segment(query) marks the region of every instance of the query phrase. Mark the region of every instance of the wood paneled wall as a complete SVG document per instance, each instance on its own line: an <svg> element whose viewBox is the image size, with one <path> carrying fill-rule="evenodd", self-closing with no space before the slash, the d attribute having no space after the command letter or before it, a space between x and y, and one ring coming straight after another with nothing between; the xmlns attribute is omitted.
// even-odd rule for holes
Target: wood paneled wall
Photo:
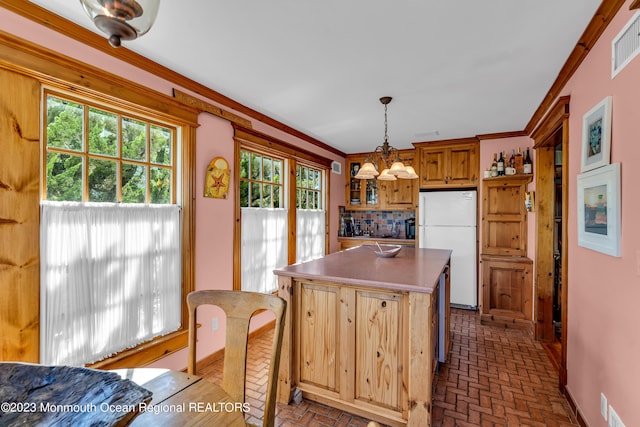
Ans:
<svg viewBox="0 0 640 427"><path fill-rule="evenodd" d="M0 300L0 360L39 362L39 259L39 115L40 83L35 79L0 69Z"/></svg>

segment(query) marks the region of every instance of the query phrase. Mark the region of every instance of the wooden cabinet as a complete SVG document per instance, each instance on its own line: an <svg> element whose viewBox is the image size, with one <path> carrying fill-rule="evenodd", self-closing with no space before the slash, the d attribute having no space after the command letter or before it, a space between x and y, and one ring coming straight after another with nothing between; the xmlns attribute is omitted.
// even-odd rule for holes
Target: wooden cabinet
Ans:
<svg viewBox="0 0 640 427"><path fill-rule="evenodd" d="M335 286L325 286L308 283L302 283L300 287L299 305L300 309L299 328L299 348L300 360L298 377L302 383L307 383L316 385L330 391L335 391L339 383L339 375L337 361L339 346L339 327L337 314L339 310L339 288Z"/></svg>
<svg viewBox="0 0 640 427"><path fill-rule="evenodd" d="M481 321L484 323L503 324L507 326L530 329L532 325L532 260L522 257L482 256L482 263L483 267L482 304Z"/></svg>
<svg viewBox="0 0 640 427"><path fill-rule="evenodd" d="M477 138L466 138L455 140L442 141L431 143L426 142L420 143L414 143L418 165L419 185L421 189L438 188L461 188L474 187L478 186L479 164L479 144Z"/></svg>
<svg viewBox="0 0 640 427"><path fill-rule="evenodd" d="M355 295L355 342L344 344L348 345L355 344L355 382L354 399L399 411L402 392L402 362L403 358L400 334L402 322L401 295L392 293L376 292L365 290L356 290Z"/></svg>
<svg viewBox="0 0 640 427"><path fill-rule="evenodd" d="M451 342L449 327L449 282L446 277L449 267L450 251L430 249L415 250L403 248L404 265L395 267L389 262L381 272L377 267L381 261L367 248L355 248L306 263L296 264L277 270L279 295L288 302L279 372L278 401L287 404L299 391L306 398L374 420L386 425L401 426L430 426L433 379L433 373L440 354L445 354Z"/></svg>
<svg viewBox="0 0 640 427"><path fill-rule="evenodd" d="M518 256L527 256L527 213L524 202L528 184L532 179L530 175L518 175L483 179L482 210L482 232L483 236L482 247L482 254Z"/></svg>
<svg viewBox="0 0 640 427"><path fill-rule="evenodd" d="M348 176L346 180L346 192L345 196L346 208L351 210L362 209L377 209L379 205L379 190L377 180L373 179L367 180L355 178L360 168L365 164L366 156L348 156L346 159L346 164Z"/></svg>
<svg viewBox="0 0 640 427"><path fill-rule="evenodd" d="M299 314L295 336L299 337L294 353L299 355L297 367L298 388L308 393L315 393L350 402L357 406L361 404L370 410L376 407L388 416L399 420L402 412L401 403L404 396L402 363L406 359L405 348L402 344L403 332L406 325L404 321L407 295L399 292L353 288L327 283L300 281L298 285L299 293Z"/></svg>
<svg viewBox="0 0 640 427"><path fill-rule="evenodd" d="M379 197L380 195L380 208L391 210L411 210L416 209L418 189L418 179L397 179L394 181L377 181L380 188ZM406 165L411 165L415 167L414 159L415 157L415 150L403 150L399 151L399 159ZM382 164L378 170L382 170Z"/></svg>
<svg viewBox="0 0 640 427"><path fill-rule="evenodd" d="M532 301L533 297L532 280L532 262L527 256L527 220L528 214L525 207L525 194L532 179L531 175L518 175L483 179L482 188L482 251L481 322L528 329L532 329Z"/></svg>
<svg viewBox="0 0 640 427"><path fill-rule="evenodd" d="M356 156L347 156L346 160L348 177L346 184L346 208L351 210L364 209L411 210L416 208L418 188L417 179L398 179L394 181L380 181L376 179L362 180L354 177L365 162L366 156L358 155ZM399 150L399 158L406 164L414 165L415 150ZM380 164L377 171L381 171L385 166Z"/></svg>

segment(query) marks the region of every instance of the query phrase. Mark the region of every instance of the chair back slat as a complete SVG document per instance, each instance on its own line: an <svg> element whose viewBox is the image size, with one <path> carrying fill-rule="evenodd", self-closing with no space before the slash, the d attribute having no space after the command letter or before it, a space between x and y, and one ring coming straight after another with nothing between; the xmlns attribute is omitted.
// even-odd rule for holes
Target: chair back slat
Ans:
<svg viewBox="0 0 640 427"><path fill-rule="evenodd" d="M187 297L187 301L189 313L189 339L188 372L194 375L196 370L196 332L197 308L201 305L212 305L220 307L227 315L222 388L236 401L245 402L246 365L247 361L247 348L250 320L255 313L265 310L273 312L275 316L275 326L269 370L263 421L263 427L274 427L278 368L280 360L286 301L276 295L264 294L254 292L219 290L203 290L191 292Z"/></svg>

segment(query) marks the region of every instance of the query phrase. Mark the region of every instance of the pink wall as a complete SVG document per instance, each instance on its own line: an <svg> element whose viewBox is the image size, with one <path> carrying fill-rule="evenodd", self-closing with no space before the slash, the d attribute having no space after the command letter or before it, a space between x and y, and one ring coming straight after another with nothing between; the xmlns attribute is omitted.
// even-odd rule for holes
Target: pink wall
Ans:
<svg viewBox="0 0 640 427"><path fill-rule="evenodd" d="M228 160L233 171L234 144L232 127L229 122L203 112L198 118L200 126L197 130L196 165L196 289L231 289L233 278L233 223L234 219L233 190L227 200L203 198L204 175L206 168L213 157L222 156ZM25 19L0 7L0 30L9 33L112 73L121 75L134 82L151 89L171 96L173 88L188 90L100 52ZM198 321L203 325L199 331L198 360L224 347L224 317L215 309L205 310L200 313ZM329 199L330 226L329 239L331 252L337 250L338 205L344 205L344 176L330 173ZM302 148L344 164L344 158L252 119L254 129ZM186 367L187 354L186 349L155 362L150 366L174 369L182 369ZM252 329L259 327L272 319L269 313L263 313L252 321ZM216 332L212 332L211 321L212 316L219 316L219 327Z"/></svg>
<svg viewBox="0 0 640 427"><path fill-rule="evenodd" d="M634 14L628 9L631 2L627 0L578 70L563 90L561 95L570 95L569 152L569 201L568 338L568 389L590 426L607 426L600 414L600 393L604 393L612 406L627 426L640 425L640 410L638 403L640 375L640 334L637 329L640 324L640 232L638 186L640 182L640 169L637 162L640 157L640 80L640 56L611 80L611 41ZM611 162L621 162L622 214L621 257L615 258L577 245L577 199L576 184L581 162L582 116L606 96L613 96Z"/></svg>

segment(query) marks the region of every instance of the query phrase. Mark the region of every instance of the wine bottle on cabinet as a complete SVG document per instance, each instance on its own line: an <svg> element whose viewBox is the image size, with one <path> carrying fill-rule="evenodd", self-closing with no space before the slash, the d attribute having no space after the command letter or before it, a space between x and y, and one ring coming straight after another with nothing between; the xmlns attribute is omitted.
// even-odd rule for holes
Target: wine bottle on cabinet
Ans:
<svg viewBox="0 0 640 427"><path fill-rule="evenodd" d="M529 150L530 149L527 149L523 165L523 173L527 174L531 174L532 172L532 161L530 157Z"/></svg>
<svg viewBox="0 0 640 427"><path fill-rule="evenodd" d="M505 167L504 162L503 152L501 151L498 159L497 166L498 175L501 176L505 175L504 168Z"/></svg>
<svg viewBox="0 0 640 427"><path fill-rule="evenodd" d="M511 155L509 159L509 167L511 168L515 168L515 149L512 149L512 151Z"/></svg>
<svg viewBox="0 0 640 427"><path fill-rule="evenodd" d="M490 171L491 178L492 177L498 176L497 161L497 153L494 153L494 155L492 163L490 169L491 173Z"/></svg>
<svg viewBox="0 0 640 427"><path fill-rule="evenodd" d="M519 147L518 147L516 156L515 160L515 164L516 174L522 174L523 172L523 156L521 152L521 148Z"/></svg>

